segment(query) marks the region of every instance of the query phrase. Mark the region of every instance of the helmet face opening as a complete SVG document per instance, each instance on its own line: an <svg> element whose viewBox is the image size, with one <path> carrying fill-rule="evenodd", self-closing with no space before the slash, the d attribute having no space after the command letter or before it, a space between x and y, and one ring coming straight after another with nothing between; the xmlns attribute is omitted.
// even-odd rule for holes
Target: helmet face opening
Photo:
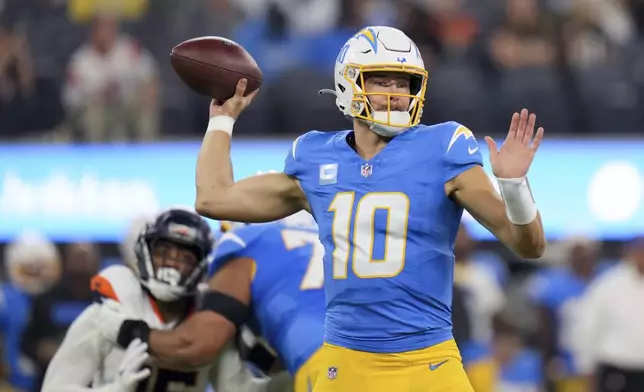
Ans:
<svg viewBox="0 0 644 392"><path fill-rule="evenodd" d="M186 280L206 255L203 254L203 250L194 245L181 243L161 237L159 238L154 238L148 241L150 250L150 254L155 272L155 275L159 275L159 271L163 269L175 269L178 273L178 280L174 284L184 284Z"/></svg>
<svg viewBox="0 0 644 392"><path fill-rule="evenodd" d="M163 301L172 301L188 296L196 295L198 284L204 279L207 269L208 259L213 249L213 238L211 230L206 221L194 212L177 209L172 209L163 213L141 233L136 245L137 271L141 285L147 288L156 299Z"/></svg>
<svg viewBox="0 0 644 392"><path fill-rule="evenodd" d="M428 72L422 68L397 64L378 64L370 65L348 64L345 68L344 77L353 89L353 95L350 107L350 112L352 116L370 123L400 128L408 128L419 124L421 119L428 76ZM366 81L369 75L377 75L400 74L409 77L410 81L409 93L382 92L367 92ZM391 108L391 97L409 98L409 105L406 110L407 116L401 116ZM386 110L376 114L369 99L375 96L386 96L387 106Z"/></svg>

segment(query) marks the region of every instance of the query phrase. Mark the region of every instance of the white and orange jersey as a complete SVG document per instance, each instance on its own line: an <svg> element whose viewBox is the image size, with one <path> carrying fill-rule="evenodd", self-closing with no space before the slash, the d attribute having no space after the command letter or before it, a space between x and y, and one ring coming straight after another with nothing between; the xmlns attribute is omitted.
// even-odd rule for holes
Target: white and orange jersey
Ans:
<svg viewBox="0 0 644 392"><path fill-rule="evenodd" d="M109 385L114 382L125 351L106 340L95 326L95 320L100 304L92 304L72 324L63 342L48 367L42 392L79 392L99 390L109 391ZM178 390L189 392L204 392L210 383L217 392L264 392L270 379L256 377L243 365L237 352L228 347L222 353L215 364L195 370L166 368L151 357L149 365L152 374L138 386L136 392L166 392ZM153 298L142 288L134 272L125 266L117 265L106 268L91 280L91 288L100 296L119 301L130 319L143 319L151 328L159 330L171 330L177 325L178 321L168 322L164 321Z"/></svg>

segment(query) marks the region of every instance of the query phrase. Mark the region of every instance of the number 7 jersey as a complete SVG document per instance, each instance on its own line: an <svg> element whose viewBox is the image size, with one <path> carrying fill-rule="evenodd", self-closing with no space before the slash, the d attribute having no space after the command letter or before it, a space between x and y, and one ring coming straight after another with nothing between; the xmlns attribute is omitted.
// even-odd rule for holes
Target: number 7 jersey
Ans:
<svg viewBox="0 0 644 392"><path fill-rule="evenodd" d="M362 351L391 353L411 351L431 346L452 338L451 309L453 277L453 247L463 210L445 194L445 183L465 171L482 163L478 145L471 131L458 123L450 122L432 126L416 126L393 138L383 150L370 160L363 160L346 141L352 131L328 132L312 131L296 139L286 159L284 173L299 180L320 230L320 239L325 249L324 265L326 300L325 340L331 344Z"/></svg>

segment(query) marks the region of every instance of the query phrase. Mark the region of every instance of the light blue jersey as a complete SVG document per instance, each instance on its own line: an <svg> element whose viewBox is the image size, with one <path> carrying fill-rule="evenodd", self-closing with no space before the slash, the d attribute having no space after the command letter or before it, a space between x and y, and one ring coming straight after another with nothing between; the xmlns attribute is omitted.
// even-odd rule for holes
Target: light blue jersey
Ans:
<svg viewBox="0 0 644 392"><path fill-rule="evenodd" d="M284 223L272 223L268 224L246 226L224 234L219 241L210 271L211 276L228 261L239 258L250 258L255 262L251 289L252 321L248 324L258 326L256 333L262 336L279 354L289 372L293 374L322 346L324 334L325 301L323 287L322 248L316 231L297 226L290 226Z"/></svg>
<svg viewBox="0 0 644 392"><path fill-rule="evenodd" d="M31 390L35 381L35 374L34 366L26 356L22 354L20 347L22 335L29 321L32 298L19 287L11 283L5 283L0 288L0 330L5 338L4 359L8 367L9 373L8 379L11 385L15 387L26 391Z"/></svg>
<svg viewBox="0 0 644 392"><path fill-rule="evenodd" d="M285 174L298 179L320 228L320 238L325 248L324 271L326 282L326 341L331 344L357 350L372 352L401 352L417 350L452 339L451 309L454 261L453 248L463 210L445 194L445 183L467 170L482 164L478 143L469 129L454 121L432 126L416 126L393 138L384 149L368 162L357 154L347 141L352 131L328 132L312 131L296 139L285 161Z"/></svg>

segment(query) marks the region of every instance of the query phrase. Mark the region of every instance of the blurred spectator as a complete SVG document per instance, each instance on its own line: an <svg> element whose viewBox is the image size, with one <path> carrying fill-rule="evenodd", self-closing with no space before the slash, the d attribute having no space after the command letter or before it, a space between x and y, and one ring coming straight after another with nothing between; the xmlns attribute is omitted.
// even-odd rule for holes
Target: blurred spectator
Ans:
<svg viewBox="0 0 644 392"><path fill-rule="evenodd" d="M36 131L54 127L60 120L61 112L55 101L49 100L56 91L45 81L37 79L34 70L29 45L24 35L14 25L2 25L0 29L0 131L5 137L10 136L20 138L28 136Z"/></svg>
<svg viewBox="0 0 644 392"><path fill-rule="evenodd" d="M28 232L21 235L6 247L4 257L9 281L0 286L0 329L4 337L4 357L8 372L8 380L12 386L23 391L30 391L33 387L35 372L33 362L21 352L20 344L23 332L29 321L32 298L47 291L58 282L61 270L60 258L57 250L53 243L41 236L35 233Z"/></svg>
<svg viewBox="0 0 644 392"><path fill-rule="evenodd" d="M477 21L463 6L464 0L435 0L431 8L433 17L435 20L438 37L442 44L441 59L449 62L464 61L469 53L469 51L479 33L479 26Z"/></svg>
<svg viewBox="0 0 644 392"><path fill-rule="evenodd" d="M610 40L599 27L593 17L592 13L592 9L579 5L571 8L563 30L565 39L564 43L566 50L567 59L570 65L581 68L603 63L607 62L611 53L614 49Z"/></svg>
<svg viewBox="0 0 644 392"><path fill-rule="evenodd" d="M589 375L594 383L594 392L640 392L644 390L644 239L640 238L634 241L628 248L624 259L600 278L591 284L583 298L576 335L579 364L584 373Z"/></svg>
<svg viewBox="0 0 644 392"><path fill-rule="evenodd" d="M524 340L519 331L507 321L500 321L495 329L493 356L496 369L496 380L494 388L494 392L540 392L544 390L542 386L543 379L540 354L535 350L527 348L524 344Z"/></svg>
<svg viewBox="0 0 644 392"><path fill-rule="evenodd" d="M464 290L455 285L452 298L452 313L453 335L454 339L459 347L463 347L471 338L471 319L469 314L467 305L468 295Z"/></svg>
<svg viewBox="0 0 644 392"><path fill-rule="evenodd" d="M499 73L499 83L495 90L498 102L488 108L494 113L494 128L499 129L507 129L507 123L511 113L526 107L538 114L539 124L550 132L569 132L573 129L570 91L565 88L564 77L562 70L563 61L558 29L553 16L546 10L539 7L538 0L506 0L506 20L493 32L490 42L490 53L492 61Z"/></svg>
<svg viewBox="0 0 644 392"><path fill-rule="evenodd" d="M454 251L455 259L454 284L466 293L466 304L471 325L471 338L459 346L461 350L466 371L472 385L477 392L491 392L495 391L492 361L492 326L495 315L499 313L505 304L505 297L501 288L490 271L481 264L472 261L472 252L474 248L474 243L465 226L461 224L455 243Z"/></svg>
<svg viewBox="0 0 644 392"><path fill-rule="evenodd" d="M431 77L426 96L427 110L423 119L427 123L441 123L455 119L473 129L489 129L488 112L486 104L489 94L484 83L479 53L476 44L481 32L479 23L465 6L465 0L435 0L429 8L431 16L419 21L425 30L425 34L416 33L419 37L425 36L421 41L425 47L426 67L431 70ZM431 46L436 53L428 53ZM436 39L438 44L432 43L431 39Z"/></svg>
<svg viewBox="0 0 644 392"><path fill-rule="evenodd" d="M34 390L39 392L47 366L57 349L71 323L85 308L92 303L93 296L90 290L90 278L98 272L100 260L98 250L95 245L88 243L77 243L66 246L64 256L64 269L62 281L57 286L35 298L31 313L31 318L22 339L23 352L35 362L37 374L37 381Z"/></svg>
<svg viewBox="0 0 644 392"><path fill-rule="evenodd" d="M492 55L498 67L508 69L523 67L554 67L557 60L557 47L554 21L547 12L540 8L537 0L506 0L506 11L507 19L501 24L492 37L491 45Z"/></svg>
<svg viewBox="0 0 644 392"><path fill-rule="evenodd" d="M124 19L140 19L147 9L148 4L148 0L67 0L69 10L69 14L72 20L79 23L85 23L90 21L99 14L107 11L115 13Z"/></svg>
<svg viewBox="0 0 644 392"><path fill-rule="evenodd" d="M81 139L92 142L129 139L134 140L152 140L156 138L158 129L157 119L158 113L158 87L155 63L151 56L132 39L119 32L119 19L113 14L102 14L97 16L94 22L90 41L77 50L73 55L69 65L68 78L64 93L64 100L73 123L80 127Z"/></svg>
<svg viewBox="0 0 644 392"><path fill-rule="evenodd" d="M575 363L573 347L574 335L578 326L579 308L579 303L592 280L596 277L600 270L597 265L600 246L589 238L573 237L563 242L562 253L565 258L565 266L549 268L538 273L530 283L529 292L533 302L537 306L539 315L538 326L538 335L539 347L542 351L544 362L544 373L548 379L556 388L556 392L586 392L588 388Z"/></svg>

